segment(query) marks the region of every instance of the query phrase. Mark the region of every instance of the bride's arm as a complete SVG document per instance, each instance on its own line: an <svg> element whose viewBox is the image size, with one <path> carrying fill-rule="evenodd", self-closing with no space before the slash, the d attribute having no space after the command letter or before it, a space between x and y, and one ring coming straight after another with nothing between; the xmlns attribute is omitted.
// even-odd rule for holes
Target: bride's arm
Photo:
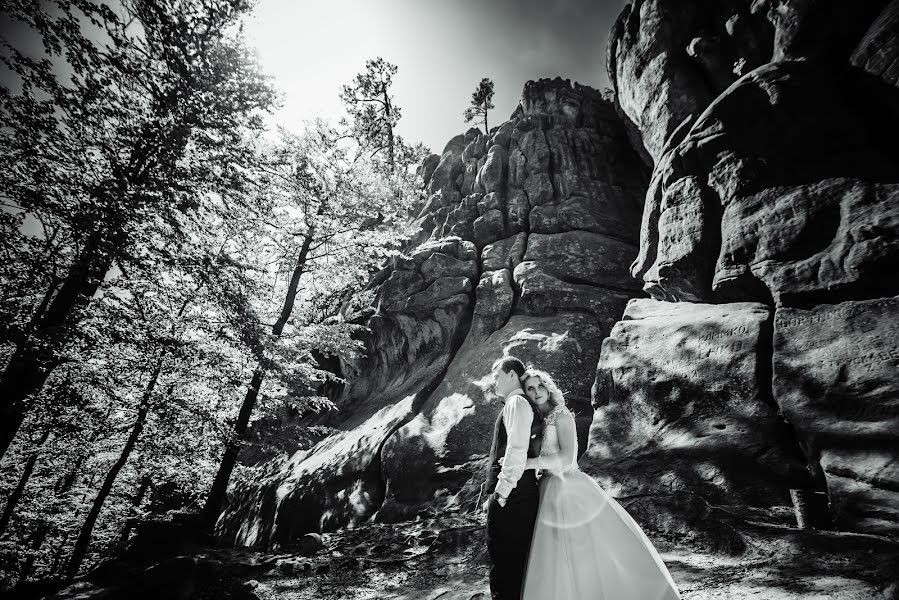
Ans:
<svg viewBox="0 0 899 600"><path fill-rule="evenodd" d="M577 445L576 431L573 416L569 413L563 412L557 415L555 423L558 435L560 451L527 459L526 468L554 470L563 468L576 461Z"/></svg>

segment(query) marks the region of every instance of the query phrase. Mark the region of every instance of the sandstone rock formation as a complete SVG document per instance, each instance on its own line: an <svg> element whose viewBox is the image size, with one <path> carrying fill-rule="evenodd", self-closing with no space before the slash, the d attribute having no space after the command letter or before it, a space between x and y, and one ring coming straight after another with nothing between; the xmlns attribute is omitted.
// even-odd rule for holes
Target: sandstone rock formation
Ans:
<svg viewBox="0 0 899 600"><path fill-rule="evenodd" d="M777 309L774 322L774 393L786 416L795 426L806 454L812 458L816 476L827 490L837 526L846 530L880 532L896 531L899 520L899 462L896 457L899 446L899 378L896 367L899 356L899 339L896 334L899 320L899 297L813 306L807 309L783 307Z"/></svg>
<svg viewBox="0 0 899 600"><path fill-rule="evenodd" d="M224 537L242 545L265 545L287 541L307 531L331 530L367 519L394 520L412 517L419 511L454 504L474 504L483 478L490 435L501 404L488 385L493 360L509 353L540 366L555 376L577 414L582 451L593 416L589 393L601 343L631 297L643 294L627 268L636 255L641 208L648 171L632 147L613 107L594 90L558 79L528 82L513 118L486 134L474 128L448 142L441 156L426 158L420 170L429 195L413 223L418 227L404 255L393 260L368 286L375 297L368 305L346 310L346 318L369 326L364 359L339 366L347 383L335 400L340 411L322 420L342 431L308 451L271 463L264 479L234 494L235 502L219 522Z"/></svg>
<svg viewBox="0 0 899 600"><path fill-rule="evenodd" d="M699 536L711 547L739 553L746 540L714 514L784 515L793 489L825 494L835 528L896 536L899 531L899 427L896 334L899 252L899 43L899 0L862 0L852 5L801 0L634 0L617 21L610 37L608 65L616 102L608 103L594 90L558 79L528 82L512 119L486 133L474 128L454 138L419 168L427 193L405 254L387 265L343 317L368 326L364 358L334 367L348 381L335 397L339 410L318 420L341 430L310 450L272 462L262 480L240 490L219 525L224 537L240 544L267 545L372 519L392 521L453 505L474 506L499 400L489 390L489 366L498 355L514 354L549 371L558 380L577 416L582 466L650 527Z"/></svg>
<svg viewBox="0 0 899 600"><path fill-rule="evenodd" d="M610 39L609 68L618 96L618 108L654 166L642 217L639 254L630 271L655 300L632 304L603 347L596 380L596 411L588 454L597 473L627 490L642 490L662 494L672 488L725 502L761 506L762 498L743 497L729 486L727 469L713 468L715 478L689 478L675 461L659 469L623 471L635 452L642 452L643 464L661 464L672 452L670 418L657 412L670 405L694 407L711 392L723 416L733 413L725 388L744 358L731 356L726 368L708 372L715 354L696 360L673 345L682 338L686 347L700 347L704 329L718 321L741 321L749 303L770 315L758 332L736 342L754 348L755 374L746 379L741 401L770 410L752 418L773 425L781 414L786 422L763 435L779 449L761 451L741 469L735 457L726 463L770 492L773 501L783 502L783 486L826 492L835 526L846 530L893 534L899 533L896 406L898 380L894 353L896 269L899 264L899 158L894 141L899 130L896 66L899 62L899 3L871 0L848 6L825 2L730 1L678 3L666 0L638 0L624 10ZM709 444L701 415L686 418L672 428L704 432L687 447ZM712 340L712 352L727 356L734 345ZM777 455L781 471L756 461ZM640 361L656 376L641 377ZM689 381L676 373L690 364ZM707 460L692 465L699 476ZM647 317L657 311L666 321Z"/></svg>
<svg viewBox="0 0 899 600"><path fill-rule="evenodd" d="M810 484L804 458L791 429L781 417L771 397L770 380L771 312L765 305L756 303L709 304L660 302L649 298L630 301L623 317L603 344L594 394L596 409L587 452L580 464L599 475L622 495L656 492L690 491L715 504L788 505L790 488Z"/></svg>

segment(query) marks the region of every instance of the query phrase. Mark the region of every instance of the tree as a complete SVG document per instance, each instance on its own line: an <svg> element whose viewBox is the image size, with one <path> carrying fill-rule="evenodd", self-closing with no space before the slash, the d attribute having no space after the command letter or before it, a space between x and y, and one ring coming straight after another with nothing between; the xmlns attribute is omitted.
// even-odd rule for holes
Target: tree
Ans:
<svg viewBox="0 0 899 600"><path fill-rule="evenodd" d="M281 142L269 153L269 166L259 184L260 193L270 196L276 209L268 243L271 259L283 274L278 305L269 307L274 321L262 342L264 350L248 384L233 431L201 515L203 528L212 531L224 504L227 488L264 383L277 395L290 396L290 388L316 387L334 376L318 367L315 352L348 358L360 348L352 335L359 327L326 318L337 313L338 305L322 314L318 300L331 295L336 290L357 288L403 235L410 193L395 193L399 182L407 182L404 169L385 173L375 163L362 159L367 148L347 142L345 136L321 121L315 121L299 137L282 130ZM298 400L328 405L326 398L294 398Z"/></svg>
<svg viewBox="0 0 899 600"><path fill-rule="evenodd" d="M488 113L489 109L493 109L492 99L494 95L494 82L489 78L483 78L472 95L471 104L463 113L466 123L479 118L483 120L485 133L489 133L488 122Z"/></svg>
<svg viewBox="0 0 899 600"><path fill-rule="evenodd" d="M18 78L21 91L0 87L0 108L4 121L0 136L0 184L5 210L2 252L26 259L2 270L2 345L10 356L0 377L0 457L6 451L48 376L63 363L78 359L72 348L85 309L95 300L109 269L162 258L185 241L180 222L212 192L232 185L236 166L246 159L240 139L246 131L262 129L260 113L272 105L275 95L234 27L251 6L247 0L120 1L120 15L103 3L55 0L50 3L20 3L8 10L9 17L34 30L42 39L47 57L28 58L3 38L0 60ZM17 231L27 219L39 224L42 232L17 249L23 235ZM72 78L63 82L55 75L52 59L68 64ZM91 41L93 33L102 36L102 42Z"/></svg>
<svg viewBox="0 0 899 600"><path fill-rule="evenodd" d="M392 79L398 68L382 58L366 60L365 71L356 75L352 85L345 85L341 87L340 98L344 103L351 118L352 129L358 140L369 145L372 157L386 148L388 168L393 169L395 165L397 139L395 135L395 128L401 116L401 111L389 94Z"/></svg>

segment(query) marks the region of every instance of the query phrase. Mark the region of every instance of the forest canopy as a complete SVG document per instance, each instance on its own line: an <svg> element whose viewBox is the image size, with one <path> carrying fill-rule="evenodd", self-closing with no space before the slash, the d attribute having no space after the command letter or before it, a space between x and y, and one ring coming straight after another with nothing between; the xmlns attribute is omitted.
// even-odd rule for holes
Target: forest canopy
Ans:
<svg viewBox="0 0 899 600"><path fill-rule="evenodd" d="M241 22L252 8L247 0L123 1L117 9L85 0L5 5L8 19L41 39L43 55L28 55L4 37L0 42L0 60L14 83L0 87L3 126L0 132L0 368L0 493L4 502L0 519L0 586L7 587L34 577L73 577L125 542L134 520L174 513L200 514L210 526L225 501L226 488L252 467L238 461L258 420L291 425L282 447L255 449L263 454L309 446L328 432L302 426L302 416L331 406L322 384L340 379L324 365L359 353L358 326L341 318L341 308L390 255L400 250L410 210L421 201L415 167L428 151L393 134L401 111L388 93L394 65L373 58L353 85L376 86L386 104L377 109L356 101L350 84L342 92L348 116L335 124L312 118L298 131L267 132L265 115L277 105L279 95L243 39Z"/></svg>

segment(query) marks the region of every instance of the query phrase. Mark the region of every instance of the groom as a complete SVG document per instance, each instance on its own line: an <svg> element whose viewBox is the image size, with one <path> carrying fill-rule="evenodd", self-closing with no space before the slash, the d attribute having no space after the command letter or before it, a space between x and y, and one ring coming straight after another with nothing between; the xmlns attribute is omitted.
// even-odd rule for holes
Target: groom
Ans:
<svg viewBox="0 0 899 600"><path fill-rule="evenodd" d="M540 450L540 421L521 388L520 379L526 370L519 358L505 357L493 363L493 374L496 393L505 399L505 405L495 424L485 491L492 492L487 502L487 542L490 561L490 587L493 600L519 600L538 507L538 488L534 469L524 470L527 457L536 457Z"/></svg>

